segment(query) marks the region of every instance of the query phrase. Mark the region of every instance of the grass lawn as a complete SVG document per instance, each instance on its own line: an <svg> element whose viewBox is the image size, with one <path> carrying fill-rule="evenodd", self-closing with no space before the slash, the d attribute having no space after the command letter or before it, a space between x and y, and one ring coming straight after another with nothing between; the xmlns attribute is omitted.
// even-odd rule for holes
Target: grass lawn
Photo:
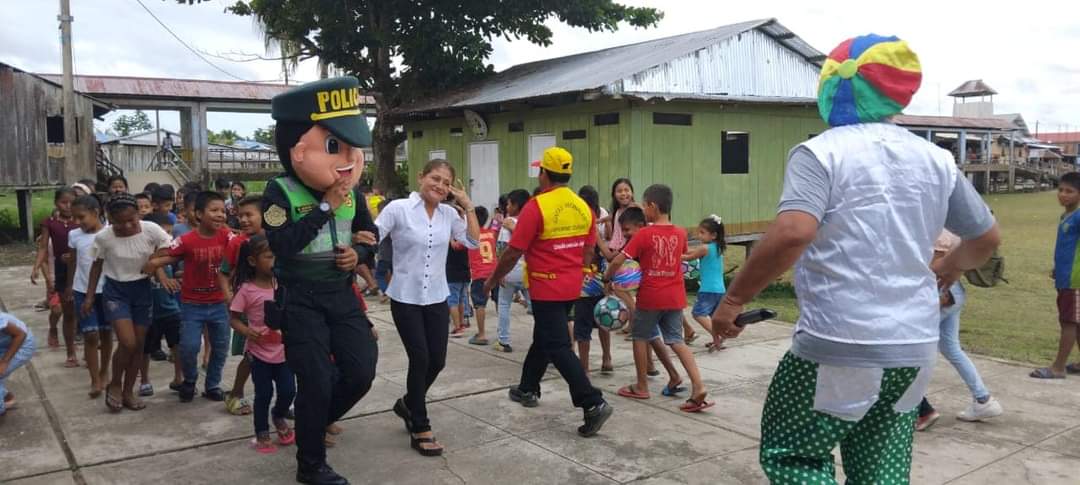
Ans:
<svg viewBox="0 0 1080 485"><path fill-rule="evenodd" d="M1056 225L1062 210L1056 200L1056 191L1034 193L993 195L986 198L998 219L1003 235L1003 242L1000 251L1006 258L1006 277L1010 283L987 289L966 285L968 300L961 319L960 336L963 347L970 352L996 357L1044 365L1052 360L1057 350L1058 328L1054 286L1048 275L1052 267L1052 255L1056 234ZM753 307L764 306L778 311L782 321L793 322L798 318L797 304L790 292L776 287L755 299ZM727 268L742 264L744 252L741 247L732 247L725 256ZM790 273L781 278L783 282L791 282Z"/></svg>
<svg viewBox="0 0 1080 485"><path fill-rule="evenodd" d="M18 203L15 191L0 191L0 230L7 231L13 231L17 230L19 225L18 214ZM54 208L53 202L54 190L44 190L32 192L32 207L34 214L35 227L39 226L41 222L49 216Z"/></svg>

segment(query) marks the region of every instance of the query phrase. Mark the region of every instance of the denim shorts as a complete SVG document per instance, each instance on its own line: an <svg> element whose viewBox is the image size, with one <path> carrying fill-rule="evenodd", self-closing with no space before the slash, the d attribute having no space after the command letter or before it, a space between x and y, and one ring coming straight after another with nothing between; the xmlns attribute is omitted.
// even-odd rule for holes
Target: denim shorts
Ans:
<svg viewBox="0 0 1080 485"><path fill-rule="evenodd" d="M152 305L153 299L151 281L147 278L126 282L120 282L107 277L102 296L104 302L105 318L110 322L127 319L132 321L136 326L148 327L152 324Z"/></svg>
<svg viewBox="0 0 1080 485"><path fill-rule="evenodd" d="M76 314L78 317L78 332L83 334L100 331L109 331L111 327L106 319L103 305L104 299L100 294L95 298L89 314L85 318L81 314L81 308L86 298L86 294L81 292L73 291L73 297Z"/></svg>
<svg viewBox="0 0 1080 485"><path fill-rule="evenodd" d="M664 343L668 345L683 343L682 324L682 310L644 310L638 309L635 313L631 334L633 339L650 341L657 338L658 334L663 337Z"/></svg>
<svg viewBox="0 0 1080 485"><path fill-rule="evenodd" d="M591 341L592 330L596 326L594 312L595 306L603 297L600 296L596 297L581 297L575 301L573 327L573 336L576 341Z"/></svg>
<svg viewBox="0 0 1080 485"><path fill-rule="evenodd" d="M460 305L468 306L468 291L470 284L469 282L448 282L449 294L447 301L448 306L453 307Z"/></svg>
<svg viewBox="0 0 1080 485"><path fill-rule="evenodd" d="M486 280L474 280L471 284L471 299L473 307L482 309L487 305L490 295L484 292L483 288Z"/></svg>
<svg viewBox="0 0 1080 485"><path fill-rule="evenodd" d="M723 293L699 292L691 313L693 317L697 317L701 316L710 317L715 311L725 294Z"/></svg>

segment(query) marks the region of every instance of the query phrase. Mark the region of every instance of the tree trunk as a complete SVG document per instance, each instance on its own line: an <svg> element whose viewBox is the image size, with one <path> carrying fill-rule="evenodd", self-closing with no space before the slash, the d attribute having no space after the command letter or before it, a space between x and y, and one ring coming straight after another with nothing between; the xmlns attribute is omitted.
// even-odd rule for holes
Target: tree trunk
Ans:
<svg viewBox="0 0 1080 485"><path fill-rule="evenodd" d="M403 183L397 176L395 157L397 146L405 140L404 134L395 132L395 122L390 114L392 107L386 102L384 97L378 94L374 94L376 109L376 120L373 130L373 138L372 147L374 154L376 171L375 178L375 187L379 188L384 194L397 196L404 195L397 192L404 190Z"/></svg>

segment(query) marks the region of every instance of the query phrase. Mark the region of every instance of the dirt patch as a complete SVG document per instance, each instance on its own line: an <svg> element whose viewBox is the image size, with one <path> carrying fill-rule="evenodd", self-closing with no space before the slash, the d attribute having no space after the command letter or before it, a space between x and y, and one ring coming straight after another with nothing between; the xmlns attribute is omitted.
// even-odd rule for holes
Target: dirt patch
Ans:
<svg viewBox="0 0 1080 485"><path fill-rule="evenodd" d="M33 244L22 242L13 242L0 245L0 267L22 266L24 265L28 266L33 264L36 252L36 248Z"/></svg>

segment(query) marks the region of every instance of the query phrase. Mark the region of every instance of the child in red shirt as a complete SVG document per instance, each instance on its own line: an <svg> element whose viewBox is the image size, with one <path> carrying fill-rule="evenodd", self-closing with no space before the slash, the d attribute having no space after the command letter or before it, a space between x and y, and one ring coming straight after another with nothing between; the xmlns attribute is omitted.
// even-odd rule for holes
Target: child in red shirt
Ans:
<svg viewBox="0 0 1080 485"><path fill-rule="evenodd" d="M661 336L677 355L691 380L692 396L679 408L686 412L698 412L711 406L692 352L683 340L682 313L686 305L685 287L681 267L681 257L688 249L686 231L670 222L670 213L673 201L671 188L656 183L645 190L643 209L647 220L651 225L639 230L610 265L607 275L613 275L628 257L639 261L642 272L632 330L637 383L619 389L619 395L642 399L649 398L646 374L648 360L647 349L650 343Z"/></svg>
<svg viewBox="0 0 1080 485"><path fill-rule="evenodd" d="M475 211L480 229L477 249L468 249L469 265L471 276L471 298L477 323L477 333L468 342L474 345L489 345L485 333L485 317L489 294L485 293L483 288L486 280L494 271L497 263L496 254L496 230L484 227L487 221L488 215L487 209L482 206L476 206Z"/></svg>
<svg viewBox="0 0 1080 485"><path fill-rule="evenodd" d="M226 292L226 301L231 303L234 298L230 291L234 286L230 283L232 270L237 267L240 248L253 236L264 234L261 209L262 201L261 196L254 195L241 198L236 204L235 209L240 233L231 240L226 247L223 260L219 269L219 284ZM241 359L237 366L234 383L225 400L226 411L234 415L246 415L252 412L251 404L244 397L244 391L250 375L250 362L246 359ZM245 341L245 332L236 331L232 333L230 354L234 356L244 355Z"/></svg>
<svg viewBox="0 0 1080 485"><path fill-rule="evenodd" d="M195 217L198 222L196 229L174 240L173 245L147 264L143 272L152 273L165 264L174 264L182 259L184 266L181 289L181 305L182 309L180 353L183 365L184 383L180 386L179 395L181 402L189 402L194 398L195 386L199 373L197 364L203 326L207 328L211 344L210 357L203 397L215 401L222 401L226 398L220 387L221 378L228 351L230 331L225 289L219 284L219 270L226 248L235 235L225 226L226 220L223 197L216 192L204 191L197 195L195 201Z"/></svg>

